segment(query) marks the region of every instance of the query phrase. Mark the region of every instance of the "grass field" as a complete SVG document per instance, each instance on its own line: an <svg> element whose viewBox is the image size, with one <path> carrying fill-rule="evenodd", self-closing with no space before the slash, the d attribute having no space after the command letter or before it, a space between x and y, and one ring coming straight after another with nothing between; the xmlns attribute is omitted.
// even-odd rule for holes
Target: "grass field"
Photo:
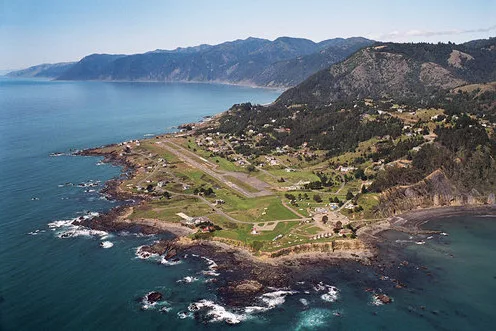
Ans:
<svg viewBox="0 0 496 331"><path fill-rule="evenodd" d="M312 223L307 223L292 211L283 205L284 200L289 206L289 200L283 195L286 193L274 191L274 195L252 198L246 198L220 180L216 179L180 160L173 154L166 152L159 139L143 140L139 146L132 146L132 151L129 155L129 159L137 168L134 178L123 182L121 189L137 193L136 184L145 187L152 184L154 193L150 199L134 209L130 219L147 218L175 222L183 220L176 213L183 213L192 217L206 216L216 225L220 226L222 230L214 231L214 236L239 242L266 251L272 251L296 244L308 242L312 236L323 230ZM291 185L301 181L316 181L320 179L310 170L296 168L296 172L287 172L281 167L267 168L272 176L262 171L252 174L263 179L274 188ZM240 167L225 159L215 156L197 146L192 139L175 138L174 142L178 143L197 155L192 157L199 162L206 163L201 158L207 159L225 171L239 171ZM334 186L329 193L323 191L315 192L301 191L289 192L295 195L308 193L308 200L298 202L299 206L290 207L306 218L315 208L327 205L330 197L334 197L332 190L337 190L339 186ZM226 179L249 192L257 192L256 189L236 178L226 174ZM194 190L201 188L213 188L215 194L205 197L194 196ZM312 199L315 194L319 194L323 200L320 204ZM212 204L217 200L225 200L222 204L212 207L205 200ZM157 181L168 181L161 189L157 185ZM164 190L170 193L172 198L161 197ZM318 161L311 163L300 161L304 165L317 165ZM253 226L258 227L257 234L251 234ZM125 147L120 146L113 149L122 152ZM281 176L286 180L282 184L277 181ZM166 168L163 161L157 161L160 157L167 162ZM338 196L343 200L346 191ZM140 194L147 194L143 189ZM172 143L167 145L173 147Z"/></svg>

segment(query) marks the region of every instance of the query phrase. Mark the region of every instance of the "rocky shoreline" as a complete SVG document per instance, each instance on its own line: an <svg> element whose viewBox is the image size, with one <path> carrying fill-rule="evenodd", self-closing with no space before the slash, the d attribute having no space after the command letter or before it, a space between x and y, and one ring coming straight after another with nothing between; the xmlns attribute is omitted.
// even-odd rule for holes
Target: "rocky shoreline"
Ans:
<svg viewBox="0 0 496 331"><path fill-rule="evenodd" d="M397 266L406 262L397 260L395 253L388 249L387 240L380 234L388 230L393 230L416 234L429 232L422 227L431 219L467 214L496 214L496 206L470 206L434 208L411 211L377 223L363 231L357 233L365 245L356 251L315 251L302 249L289 252L285 255L277 257L256 256L244 249L231 246L217 241L192 240L185 236L194 230L175 224L148 219L132 220L127 219L131 209L148 199L145 195L132 195L120 190L119 186L123 181L132 177L135 170L132 164L124 156L113 153L101 153L96 149L90 149L77 153L83 156L103 156L105 162L123 167L123 174L120 178L108 181L102 193L113 199L128 202L123 205L113 208L109 212L90 219L80 220L78 224L97 230L115 232L126 231L147 234L172 234L176 237L171 240L161 240L152 245L140 248L146 254L157 254L168 260L178 259L185 254L193 254L215 260L215 271L221 276L216 279L217 290L225 303L231 306L241 306L273 288L288 288L293 284L305 282L316 284L324 271L332 265L358 271L358 266L366 265L374 270L378 277L392 278L393 287L400 288L406 286L395 277ZM388 296L380 294L382 303L391 303Z"/></svg>

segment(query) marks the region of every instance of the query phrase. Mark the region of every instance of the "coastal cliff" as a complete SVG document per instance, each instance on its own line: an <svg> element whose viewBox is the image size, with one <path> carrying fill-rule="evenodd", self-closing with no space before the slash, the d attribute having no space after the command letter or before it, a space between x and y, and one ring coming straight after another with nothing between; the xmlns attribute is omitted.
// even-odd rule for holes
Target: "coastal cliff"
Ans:
<svg viewBox="0 0 496 331"><path fill-rule="evenodd" d="M394 187L387 190L380 195L379 202L377 209L377 215L381 217L388 217L392 216L420 208L426 208L446 206L472 206L490 204L495 204L495 196L493 192L486 195L482 194L475 189L465 192L456 187L446 176L441 170L436 170L424 179L412 185Z"/></svg>
<svg viewBox="0 0 496 331"><path fill-rule="evenodd" d="M350 254L350 258L362 256L367 255L372 255L370 249L362 240L357 239L355 240L336 240L331 242L304 244L286 248L270 253L266 253L265 255L272 258L287 256L298 254L313 253L326 253L331 258L340 256L347 253Z"/></svg>

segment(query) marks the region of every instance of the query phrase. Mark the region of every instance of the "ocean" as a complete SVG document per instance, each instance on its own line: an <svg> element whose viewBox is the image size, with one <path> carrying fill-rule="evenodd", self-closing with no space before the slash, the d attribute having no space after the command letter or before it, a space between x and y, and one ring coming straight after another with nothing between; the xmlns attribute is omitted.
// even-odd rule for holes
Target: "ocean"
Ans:
<svg viewBox="0 0 496 331"><path fill-rule="evenodd" d="M178 125L226 110L233 104L242 102L267 103L276 99L280 91L211 84L68 82L0 78L0 330L178 330L223 329L250 330L264 328L275 330L492 330L496 321L496 266L494 262L496 224L494 216L483 217L463 216L431 221L429 225L445 234L413 237L393 232L385 234L392 244L386 248L393 254L384 272L354 263L328 266L308 283L291 284L286 288L275 288L259 298L256 306L236 308L227 306L217 294L216 273L211 267L215 262L208 256L183 255L177 263L136 257L136 249L159 238L128 233L104 233L68 226L69 220L104 212L118 204L99 193L105 181L122 174L119 167L101 163L99 158L70 156L71 151L172 131ZM151 291L160 291L165 297L158 304L150 305L140 299ZM392 304L380 305L372 293L385 293L393 299ZM404 287L395 289L395 279L400 280ZM108 242L106 249L99 246L102 241Z"/></svg>

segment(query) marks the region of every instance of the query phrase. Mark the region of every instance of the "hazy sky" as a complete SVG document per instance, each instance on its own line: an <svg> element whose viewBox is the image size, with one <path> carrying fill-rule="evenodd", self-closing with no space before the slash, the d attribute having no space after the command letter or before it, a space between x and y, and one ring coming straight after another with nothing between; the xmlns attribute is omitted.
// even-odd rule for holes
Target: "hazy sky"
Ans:
<svg viewBox="0 0 496 331"><path fill-rule="evenodd" d="M156 49L173 49L179 46L191 46L203 43L215 44L230 40L243 39L251 36L272 39L282 36L302 37L317 41L337 37L362 36L383 41L426 41L430 42L445 41L462 42L496 35L496 0L400 0L396 1L376 0L314 0L202 0L78 0L0 0L0 69L17 69L37 64L79 60L83 56L93 53L138 53Z"/></svg>

